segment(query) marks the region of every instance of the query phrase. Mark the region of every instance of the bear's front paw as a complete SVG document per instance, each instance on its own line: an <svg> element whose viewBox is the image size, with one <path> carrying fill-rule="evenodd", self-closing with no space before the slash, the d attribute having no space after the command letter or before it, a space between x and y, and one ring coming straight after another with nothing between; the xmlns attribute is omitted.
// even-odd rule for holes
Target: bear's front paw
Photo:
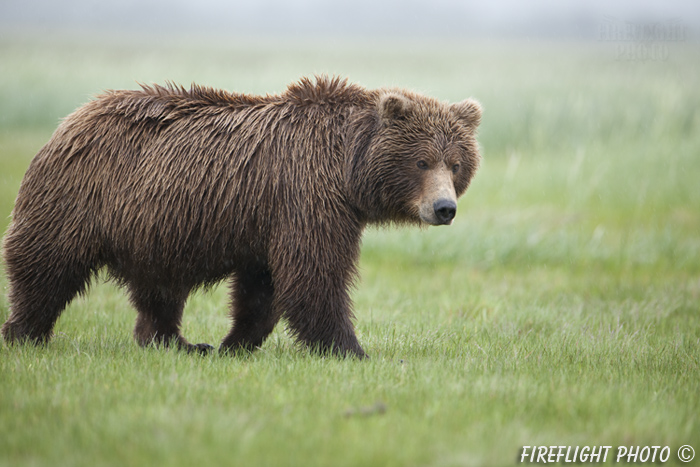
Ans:
<svg viewBox="0 0 700 467"><path fill-rule="evenodd" d="M354 358L362 360L370 358L359 345L352 345L354 346L344 347L335 346L329 349L317 349L322 354L328 354L336 357L345 358Z"/></svg>
<svg viewBox="0 0 700 467"><path fill-rule="evenodd" d="M214 346L204 343L199 343L197 344L190 344L186 349L188 353L196 353L202 355L206 355L214 351Z"/></svg>
<svg viewBox="0 0 700 467"><path fill-rule="evenodd" d="M357 349L354 349L349 351L345 353L344 357L351 357L356 358L362 360L369 359L369 355L361 348Z"/></svg>

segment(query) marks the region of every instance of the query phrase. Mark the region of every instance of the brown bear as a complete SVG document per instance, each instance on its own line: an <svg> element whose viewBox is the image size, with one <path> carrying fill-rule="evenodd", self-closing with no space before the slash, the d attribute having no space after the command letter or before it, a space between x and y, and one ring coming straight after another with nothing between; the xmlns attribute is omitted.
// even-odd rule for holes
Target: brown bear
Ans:
<svg viewBox="0 0 700 467"><path fill-rule="evenodd" d="M284 316L296 339L319 351L342 355L366 356L354 333L349 290L356 277L362 230L369 224L450 224L456 214L457 198L465 192L480 162L475 133L482 113L478 103L469 99L452 105L402 89L369 90L342 79L322 76L293 83L280 95L253 96L193 85L189 90L175 85L144 87L140 90L109 91L70 114L32 161L21 184L4 245L11 314L1 329L6 341L47 341L61 312L76 295L84 293L95 274L105 267L110 277L126 287L138 314L134 334L139 345L154 343L205 352L212 346L190 344L179 331L184 304L192 290L230 279L232 328L221 344L221 350L256 349Z"/></svg>

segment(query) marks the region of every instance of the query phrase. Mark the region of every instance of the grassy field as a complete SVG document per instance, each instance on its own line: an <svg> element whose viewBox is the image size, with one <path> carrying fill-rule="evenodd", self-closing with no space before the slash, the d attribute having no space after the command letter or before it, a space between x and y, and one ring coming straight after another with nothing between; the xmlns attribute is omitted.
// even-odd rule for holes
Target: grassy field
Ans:
<svg viewBox="0 0 700 467"><path fill-rule="evenodd" d="M96 283L89 295L72 303L59 321L54 340L45 348L0 346L0 466L206 465L403 466L514 465L523 445L669 446L671 465L681 444L700 448L700 92L700 47L682 43L662 62L616 62L608 44L393 43L354 45L340 42L282 44L225 40L192 42L131 38L37 40L5 37L0 38L0 227L4 233L21 177L33 155L47 141L60 118L104 88L136 88L135 81L198 83L255 93L278 92L299 76L324 72L345 75L368 87L399 84L452 102L474 95L485 108L480 138L484 160L451 228L369 230L365 235L361 264L362 280L354 293L358 334L370 361L323 359L295 346L282 325L257 353L242 359L139 348L130 337L135 315L122 292L108 283ZM226 289L193 295L185 310L184 333L191 341L217 343L228 330ZM9 314L5 296L0 301L0 321Z"/></svg>

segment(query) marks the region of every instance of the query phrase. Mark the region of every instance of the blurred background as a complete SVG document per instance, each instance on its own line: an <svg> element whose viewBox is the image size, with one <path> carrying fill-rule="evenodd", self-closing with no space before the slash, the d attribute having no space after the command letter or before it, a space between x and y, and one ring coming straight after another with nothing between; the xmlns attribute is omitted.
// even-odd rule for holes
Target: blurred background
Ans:
<svg viewBox="0 0 700 467"><path fill-rule="evenodd" d="M86 32L105 31L126 33L219 34L236 36L277 37L383 37L398 38L463 37L574 38L596 38L600 24L610 17L622 21L651 24L669 20L682 21L686 27L696 29L700 21L700 6L691 0L658 1L654 0L582 1L539 0L527 2L513 0L479 1L437 0L433 1L359 0L344 2L328 2L320 0L269 0L253 2L214 0L189 1L185 0L133 0L115 1L69 0L58 2L47 0L4 0L0 6L0 25L9 28L43 28Z"/></svg>

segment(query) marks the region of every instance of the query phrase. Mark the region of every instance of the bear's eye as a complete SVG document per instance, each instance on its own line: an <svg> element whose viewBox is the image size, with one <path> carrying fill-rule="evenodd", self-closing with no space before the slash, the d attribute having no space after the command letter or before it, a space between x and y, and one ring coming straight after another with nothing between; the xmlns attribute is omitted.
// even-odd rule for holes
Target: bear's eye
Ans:
<svg viewBox="0 0 700 467"><path fill-rule="evenodd" d="M429 167L427 162L423 160L421 160L417 162L417 167L421 169L422 170L427 170Z"/></svg>
<svg viewBox="0 0 700 467"><path fill-rule="evenodd" d="M458 173L458 172L460 168L460 164L459 163L452 165L452 171L454 174Z"/></svg>

